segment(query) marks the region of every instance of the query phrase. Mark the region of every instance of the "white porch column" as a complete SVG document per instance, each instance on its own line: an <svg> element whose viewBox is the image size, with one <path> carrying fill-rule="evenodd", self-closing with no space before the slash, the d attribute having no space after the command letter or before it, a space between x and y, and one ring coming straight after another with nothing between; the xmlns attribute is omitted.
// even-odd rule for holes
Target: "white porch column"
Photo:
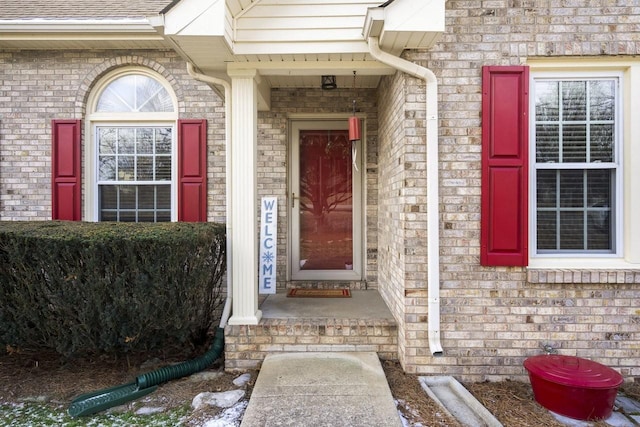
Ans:
<svg viewBox="0 0 640 427"><path fill-rule="evenodd" d="M229 73L232 80L232 118L231 131L233 148L231 146L231 183L232 229L232 276L233 284L232 315L227 324L232 325L254 325L259 323L262 314L258 307L258 269L257 204L257 81L259 77L256 70L235 70Z"/></svg>

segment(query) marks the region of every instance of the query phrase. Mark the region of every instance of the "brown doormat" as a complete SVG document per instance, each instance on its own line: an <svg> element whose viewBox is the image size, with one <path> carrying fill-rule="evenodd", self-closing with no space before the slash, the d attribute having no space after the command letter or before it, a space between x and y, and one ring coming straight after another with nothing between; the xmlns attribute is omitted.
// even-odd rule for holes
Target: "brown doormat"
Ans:
<svg viewBox="0 0 640 427"><path fill-rule="evenodd" d="M287 290L287 297L317 298L347 298L351 297L351 293L349 289L310 289L295 288Z"/></svg>

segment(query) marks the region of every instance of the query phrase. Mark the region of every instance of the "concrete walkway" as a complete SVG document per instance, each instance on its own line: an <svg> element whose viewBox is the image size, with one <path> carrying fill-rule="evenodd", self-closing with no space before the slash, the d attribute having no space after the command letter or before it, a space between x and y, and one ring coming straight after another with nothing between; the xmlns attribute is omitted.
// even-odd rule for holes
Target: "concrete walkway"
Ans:
<svg viewBox="0 0 640 427"><path fill-rule="evenodd" d="M402 424L383 370L376 353L370 352L341 352L337 353L284 353L268 355L263 362L240 427L304 426L323 427L371 427L398 427Z"/></svg>

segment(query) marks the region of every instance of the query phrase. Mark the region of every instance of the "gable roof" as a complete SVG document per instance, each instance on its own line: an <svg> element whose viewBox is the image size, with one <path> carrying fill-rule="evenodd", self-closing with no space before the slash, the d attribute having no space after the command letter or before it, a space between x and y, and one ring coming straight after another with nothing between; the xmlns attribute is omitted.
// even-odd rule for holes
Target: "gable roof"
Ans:
<svg viewBox="0 0 640 427"><path fill-rule="evenodd" d="M157 15L173 1L169 0L112 0L108 1L80 0L2 0L2 7L0 11L0 20L60 19L106 19L129 18L141 18Z"/></svg>

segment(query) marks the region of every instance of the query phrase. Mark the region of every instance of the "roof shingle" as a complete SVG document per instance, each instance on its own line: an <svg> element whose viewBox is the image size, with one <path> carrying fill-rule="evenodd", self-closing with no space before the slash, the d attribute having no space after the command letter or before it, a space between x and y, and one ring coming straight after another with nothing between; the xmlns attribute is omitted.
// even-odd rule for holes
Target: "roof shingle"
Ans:
<svg viewBox="0 0 640 427"><path fill-rule="evenodd" d="M158 15L164 8L171 4L173 0L110 0L106 1L86 0L3 0L0 9L0 19L18 20L23 19L97 19L140 18Z"/></svg>

